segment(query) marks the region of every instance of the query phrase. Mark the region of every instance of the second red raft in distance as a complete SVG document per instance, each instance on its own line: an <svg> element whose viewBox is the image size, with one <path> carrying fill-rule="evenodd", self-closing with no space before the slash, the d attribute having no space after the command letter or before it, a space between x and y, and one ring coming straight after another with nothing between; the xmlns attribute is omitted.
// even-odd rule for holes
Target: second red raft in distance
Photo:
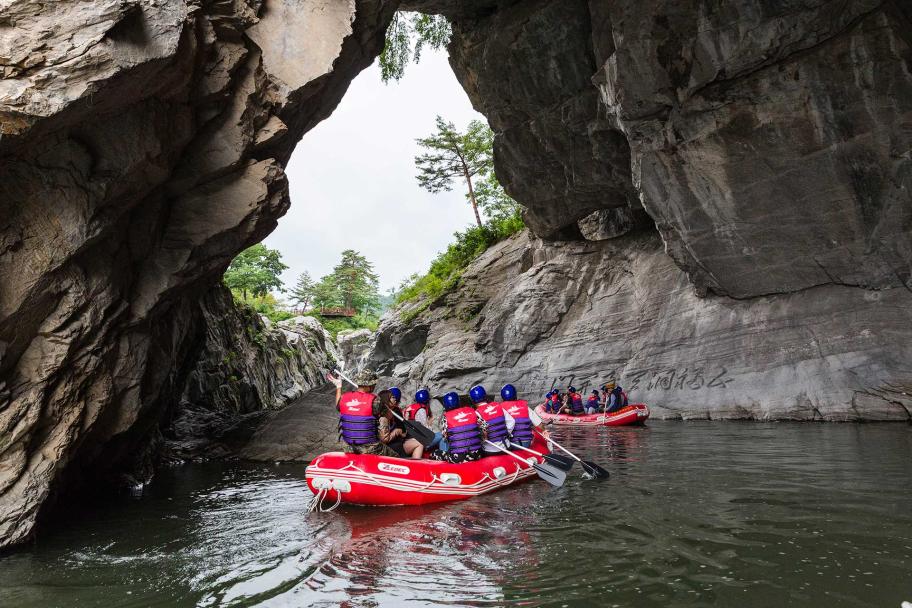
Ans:
<svg viewBox="0 0 912 608"><path fill-rule="evenodd" d="M602 413L583 415L554 414L546 412L543 403L534 410L545 421L560 425L589 426L625 426L642 425L649 416L649 410L646 404L632 404L606 415Z"/></svg>
<svg viewBox="0 0 912 608"><path fill-rule="evenodd" d="M408 459L371 455L362 455L339 452L325 453L315 458L306 469L306 479L309 487L316 496L322 493L324 501L358 505L381 506L416 505L465 499L490 492L537 475L530 463L542 463L544 459L529 452L515 452L526 464L506 454L485 457L473 462L457 464L425 459ZM541 453L549 453L546 441L537 437L530 448Z"/></svg>

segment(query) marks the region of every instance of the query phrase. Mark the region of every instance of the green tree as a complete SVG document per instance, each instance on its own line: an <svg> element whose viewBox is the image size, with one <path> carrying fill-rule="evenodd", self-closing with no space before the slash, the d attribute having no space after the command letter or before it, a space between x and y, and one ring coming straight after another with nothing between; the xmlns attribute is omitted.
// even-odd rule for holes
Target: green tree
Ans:
<svg viewBox="0 0 912 608"><path fill-rule="evenodd" d="M411 61L419 62L423 48L427 46L437 50L444 47L450 39L451 27L445 17L411 12L396 12L386 32L385 45L380 57L381 78L385 83L391 80L401 80L406 67Z"/></svg>
<svg viewBox="0 0 912 608"><path fill-rule="evenodd" d="M432 193L452 190L454 180L461 179L465 180L467 191L467 197L473 209L478 227L482 226L473 179L480 174L484 177L493 172L493 133L489 127L479 120L471 121L464 133L457 131L453 123L444 121L439 115L436 119L437 132L429 137L417 140L419 146L429 151L414 158L418 171L417 180L420 186Z"/></svg>
<svg viewBox="0 0 912 608"><path fill-rule="evenodd" d="M342 254L342 258L339 264L333 270L332 277L338 291L341 302L344 307L353 309L360 313L372 313L379 309L378 275L373 271L373 266L364 256L353 250L344 250Z"/></svg>
<svg viewBox="0 0 912 608"><path fill-rule="evenodd" d="M242 251L231 263L225 273L223 279L228 288L240 290L246 300L248 292L253 296L263 297L272 289L284 291L280 275L288 267L281 262L281 253L277 250L270 249L260 243Z"/></svg>
<svg viewBox="0 0 912 608"><path fill-rule="evenodd" d="M519 215L520 207L504 190L492 169L481 179L476 182L475 193L477 203L489 222L504 221Z"/></svg>
<svg viewBox="0 0 912 608"><path fill-rule="evenodd" d="M310 275L306 270L299 277L294 288L290 290L291 299L299 306L305 310L311 301L314 295L314 288L315 284Z"/></svg>
<svg viewBox="0 0 912 608"><path fill-rule="evenodd" d="M326 275L319 280L314 286L313 291L312 303L315 309L331 308L341 306L342 303L338 287L335 282L333 275Z"/></svg>

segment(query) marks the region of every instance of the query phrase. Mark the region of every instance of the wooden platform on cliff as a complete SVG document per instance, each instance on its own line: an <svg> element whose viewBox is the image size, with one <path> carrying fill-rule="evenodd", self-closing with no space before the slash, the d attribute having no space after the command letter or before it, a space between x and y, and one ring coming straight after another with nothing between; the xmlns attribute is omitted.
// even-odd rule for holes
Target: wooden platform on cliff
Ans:
<svg viewBox="0 0 912 608"><path fill-rule="evenodd" d="M354 317L357 313L356 309L351 308L333 307L335 308L321 308L319 315L328 318L349 317L347 318Z"/></svg>

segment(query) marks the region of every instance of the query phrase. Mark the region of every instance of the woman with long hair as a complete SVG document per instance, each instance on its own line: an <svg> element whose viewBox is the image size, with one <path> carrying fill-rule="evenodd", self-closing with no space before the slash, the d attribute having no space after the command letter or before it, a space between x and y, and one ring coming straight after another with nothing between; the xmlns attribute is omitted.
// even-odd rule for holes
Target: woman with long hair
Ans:
<svg viewBox="0 0 912 608"><path fill-rule="evenodd" d="M416 439L407 437L404 427L399 419L394 416L394 412L401 415L394 397L390 390L383 390L378 393L377 398L379 402L379 415L378 434L380 442L386 445L396 453L398 457L420 459L423 455L423 446Z"/></svg>

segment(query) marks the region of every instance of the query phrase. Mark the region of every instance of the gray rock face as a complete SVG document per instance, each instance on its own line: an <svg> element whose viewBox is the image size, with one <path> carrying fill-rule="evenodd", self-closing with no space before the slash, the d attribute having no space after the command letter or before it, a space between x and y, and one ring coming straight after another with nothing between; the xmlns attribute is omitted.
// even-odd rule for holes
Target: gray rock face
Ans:
<svg viewBox="0 0 912 608"><path fill-rule="evenodd" d="M646 401L658 417L826 420L910 420L912 399L912 292L901 287L874 291L855 287L831 285L744 301L722 296L697 298L685 274L667 257L655 233L642 232L602 242L545 242L524 233L492 248L469 266L457 288L408 324L393 310L381 322L377 343L385 345L369 362L404 385L430 385L434 391L460 390L481 382L494 391L505 382L515 383L524 397L536 400L553 386L590 388L608 379L617 379L635 401ZM415 355L414 331L420 326L426 334L419 354Z"/></svg>
<svg viewBox="0 0 912 608"><path fill-rule="evenodd" d="M183 384L207 321L197 302L238 251L266 236L289 205L284 165L300 135L331 112L354 76L375 58L394 5L380 0L232 0L151 2L135 0L18 1L4 3L0 20L0 289L0 548L28 537L41 507L68 482L141 468L152 458L141 449L156 432L162 417L183 395ZM249 378L265 395L238 397L239 412L259 401L267 404L286 390L280 378ZM232 400L226 395L195 398L219 379L203 362L189 388L193 403Z"/></svg>
<svg viewBox="0 0 912 608"><path fill-rule="evenodd" d="M488 117L496 133L495 164L507 190L527 207L527 223L539 236L560 237L577 232L574 223L596 211L616 207L645 208L660 229L667 250L699 290L742 298L832 284L879 288L912 285L912 135L908 125L912 106L912 11L900 0L792 1L739 0L712 7L695 0L618 1L544 0L533 2L479 2L473 13L468 2L454 3L452 10L430 1L426 8L448 12L455 20L450 61L476 107Z"/></svg>
<svg viewBox="0 0 912 608"><path fill-rule="evenodd" d="M344 369L351 374L363 368L365 364L365 360L371 348L374 338L374 332L367 329L360 329L356 330L345 330L338 333L337 337L338 345L342 359L345 365Z"/></svg>
<svg viewBox="0 0 912 608"><path fill-rule="evenodd" d="M177 401L166 416L159 458L170 460L209 458L233 454L251 435L256 427L270 411L279 409L303 396L306 392L325 383L324 375L339 355L327 331L314 318L302 317L280 322L276 327L249 309L235 305L227 289L217 286L200 301L203 335L198 337L199 350L192 355L195 364L184 380Z"/></svg>

